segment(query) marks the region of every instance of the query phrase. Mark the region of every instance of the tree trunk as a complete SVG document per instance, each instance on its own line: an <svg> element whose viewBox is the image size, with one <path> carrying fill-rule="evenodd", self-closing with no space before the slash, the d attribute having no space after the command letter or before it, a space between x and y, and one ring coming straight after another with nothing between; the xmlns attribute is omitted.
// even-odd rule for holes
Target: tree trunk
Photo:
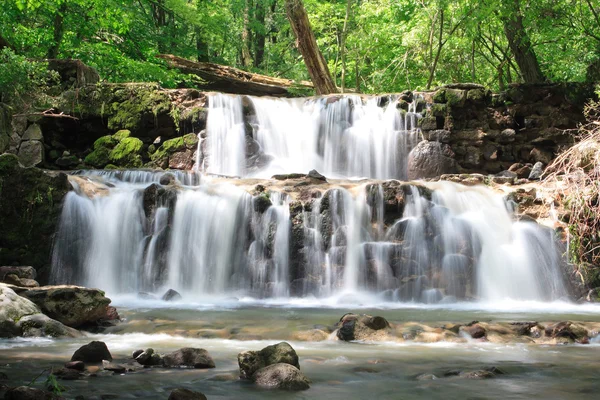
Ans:
<svg viewBox="0 0 600 400"><path fill-rule="evenodd" d="M250 9L249 0L245 0L244 4L242 37L241 38L242 42L241 55L241 64L245 67L252 65L252 58L250 52L250 30L249 26L250 22L250 15L249 17Z"/></svg>
<svg viewBox="0 0 600 400"><path fill-rule="evenodd" d="M255 11L255 17L256 25L261 27L259 29L254 31L254 66L258 68L262 63L264 59L265 48L266 38L266 28L265 24L266 8L264 3L260 0L256 2Z"/></svg>
<svg viewBox="0 0 600 400"><path fill-rule="evenodd" d="M57 11L54 17L53 26L53 43L50 47L47 53L47 59L53 59L57 58L64 33L64 15L67 11L67 7L66 2L63 2Z"/></svg>
<svg viewBox="0 0 600 400"><path fill-rule="evenodd" d="M349 17L351 9L351 4L352 0L347 0L345 17L341 37L340 55L342 67L341 74L341 87L340 89L341 93L344 93L345 87L346 65L346 42L348 26Z"/></svg>
<svg viewBox="0 0 600 400"><path fill-rule="evenodd" d="M428 90L430 89L435 73L439 59L441 54L442 48L445 42L443 40L444 15L444 10L439 10L440 16L440 25L438 41L438 46L435 58L430 68L430 72L426 88Z"/></svg>
<svg viewBox="0 0 600 400"><path fill-rule="evenodd" d="M302 0L286 0L286 13L296 38L296 43L306 65L317 94L323 94L336 93L337 89L331 76L329 69L325 60L317 45L315 37L312 31L308 17L303 5Z"/></svg>
<svg viewBox="0 0 600 400"><path fill-rule="evenodd" d="M524 82L528 83L543 82L545 78L542 72L529 37L523 25L523 17L520 8L519 0L514 0L513 7L508 17L503 18L504 31L508 41L510 49L514 56Z"/></svg>

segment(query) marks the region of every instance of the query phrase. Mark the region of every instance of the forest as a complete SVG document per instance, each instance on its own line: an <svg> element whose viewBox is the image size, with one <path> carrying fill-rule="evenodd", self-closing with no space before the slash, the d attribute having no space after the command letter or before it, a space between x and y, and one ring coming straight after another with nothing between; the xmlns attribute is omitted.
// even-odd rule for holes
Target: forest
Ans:
<svg viewBox="0 0 600 400"><path fill-rule="evenodd" d="M376 93L429 89L445 83L475 82L497 90L515 82L600 81L600 4L591 0L328 0L304 0L303 4L316 40L338 92ZM303 3L297 0L4 0L0 13L0 85L6 95L25 75L34 76L36 60L63 58L79 59L96 69L104 80L111 82L157 82L167 88L193 86L195 77L170 68L157 54L170 54L191 60L225 65L256 73L299 81L311 78L297 45L297 37L290 23L295 17L285 10L293 3Z"/></svg>

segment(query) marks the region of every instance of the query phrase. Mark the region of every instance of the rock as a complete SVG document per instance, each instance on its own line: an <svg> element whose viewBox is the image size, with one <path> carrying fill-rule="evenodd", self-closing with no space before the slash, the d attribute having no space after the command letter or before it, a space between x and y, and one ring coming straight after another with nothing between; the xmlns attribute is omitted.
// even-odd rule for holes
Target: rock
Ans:
<svg viewBox="0 0 600 400"><path fill-rule="evenodd" d="M32 315L26 316L19 320L17 326L21 329L23 337L46 337L48 336L57 338L60 337L71 337L75 338L83 336L80 332L57 321L43 314Z"/></svg>
<svg viewBox="0 0 600 400"><path fill-rule="evenodd" d="M71 361L64 364L64 366L65 368L70 369L81 371L83 371L85 368L85 363L81 361Z"/></svg>
<svg viewBox="0 0 600 400"><path fill-rule="evenodd" d="M137 357L141 355L143 352L144 354L144 350L138 349L140 350L137 350L133 351L132 356L133 359L137 359Z"/></svg>
<svg viewBox="0 0 600 400"><path fill-rule="evenodd" d="M20 278L16 275L14 274L10 274L5 276L2 280L3 283L9 284L20 287L26 287L28 288L39 287L39 283L36 281L32 279Z"/></svg>
<svg viewBox="0 0 600 400"><path fill-rule="evenodd" d="M76 380L83 376L82 372L79 370L72 369L66 368L53 368L52 370L52 374L63 380Z"/></svg>
<svg viewBox="0 0 600 400"><path fill-rule="evenodd" d="M96 70L86 65L78 59L50 59L48 62L48 68L59 73L61 86L66 89L69 89L73 87L83 87L87 85L92 85L99 82L100 78Z"/></svg>
<svg viewBox="0 0 600 400"><path fill-rule="evenodd" d="M120 320L120 317L116 308L117 307L112 306L108 306L107 308L105 317L101 319L103 320L110 321L116 321Z"/></svg>
<svg viewBox="0 0 600 400"><path fill-rule="evenodd" d="M454 159L454 154L449 145L436 142L422 141L409 153L408 162L408 180L430 178L438 177L444 174L451 174L457 172L456 162Z"/></svg>
<svg viewBox="0 0 600 400"><path fill-rule="evenodd" d="M18 295L5 284L0 284L0 337L8 338L21 335L22 331L18 323L23 318L29 315L39 314L40 310L34 303Z"/></svg>
<svg viewBox="0 0 600 400"><path fill-rule="evenodd" d="M537 148L533 148L530 153L530 157L533 162L540 162L546 165L547 165L551 162L553 158L553 154L551 152L541 149Z"/></svg>
<svg viewBox="0 0 600 400"><path fill-rule="evenodd" d="M44 138L42 132L41 128L38 124L34 123L34 124L30 125L25 131L22 137L22 141L30 140L43 141Z"/></svg>
<svg viewBox="0 0 600 400"><path fill-rule="evenodd" d="M198 392L183 388L178 388L173 390L169 396L168 400L205 400L207 399L205 395L199 392Z"/></svg>
<svg viewBox="0 0 600 400"><path fill-rule="evenodd" d="M544 171L544 164L541 162L536 162L533 167L529 175L528 179L533 180L539 180L541 177Z"/></svg>
<svg viewBox="0 0 600 400"><path fill-rule="evenodd" d="M194 153L192 150L188 150L180 152L175 152L169 156L169 168L174 169L187 170L191 170L195 162Z"/></svg>
<svg viewBox="0 0 600 400"><path fill-rule="evenodd" d="M160 177L159 182L163 186L175 184L177 181L175 176L171 173L165 173Z"/></svg>
<svg viewBox="0 0 600 400"><path fill-rule="evenodd" d="M464 332L474 339L484 338L486 335L486 331L483 327L478 324L472 324L474 325L466 326L461 326L460 331Z"/></svg>
<svg viewBox="0 0 600 400"><path fill-rule="evenodd" d="M431 130L429 131L425 131L423 132L423 136L427 141L436 142L446 143L450 142L451 136L451 132L447 130Z"/></svg>
<svg viewBox="0 0 600 400"><path fill-rule="evenodd" d="M37 274L34 268L30 266L0 266L0 280L4 279L6 275L15 275L23 279L32 279L32 280L36 279Z"/></svg>
<svg viewBox="0 0 600 400"><path fill-rule="evenodd" d="M20 163L25 167L31 167L40 165L44 160L44 147L41 141L34 140L24 141L20 144L18 155Z"/></svg>
<svg viewBox="0 0 600 400"><path fill-rule="evenodd" d="M80 163L79 159L75 156L73 155L69 155L71 156L65 156L58 158L55 162L55 164L59 166L64 168L76 166Z"/></svg>
<svg viewBox="0 0 600 400"><path fill-rule="evenodd" d="M214 361L206 349L194 348L183 348L181 349L166 355L162 358L164 367L187 367L199 369L215 368L215 364Z"/></svg>
<svg viewBox="0 0 600 400"><path fill-rule="evenodd" d="M265 212L272 204L272 203L269 197L268 197L264 194L259 194L261 195L254 196L253 199L253 207L256 212L261 214Z"/></svg>
<svg viewBox="0 0 600 400"><path fill-rule="evenodd" d="M102 361L104 370L113 372L117 374L121 374L127 372L128 369L126 365L121 364L117 364L110 362L106 361Z"/></svg>
<svg viewBox="0 0 600 400"><path fill-rule="evenodd" d="M136 355L139 351L134 352L134 359L140 364L144 366L155 366L163 364L163 360L161 356L155 352L153 348L149 348L144 351L138 350L142 352Z"/></svg>
<svg viewBox="0 0 600 400"><path fill-rule="evenodd" d="M311 169L307 175L307 177L313 179L325 182L327 182L327 181L326 177L321 174L314 169L312 171Z"/></svg>
<svg viewBox="0 0 600 400"><path fill-rule="evenodd" d="M35 388L27 386L21 386L7 390L4 396L4 400L56 400L55 396L51 393Z"/></svg>
<svg viewBox="0 0 600 400"><path fill-rule="evenodd" d="M496 138L497 141L502 144L507 144L514 141L516 136L516 133L514 129L505 129L500 132L500 133Z"/></svg>
<svg viewBox="0 0 600 400"><path fill-rule="evenodd" d="M259 369L254 375L254 380L257 385L267 388L276 388L286 390L305 390L310 388L310 381L302 374L300 370L292 365L285 363L278 363Z"/></svg>
<svg viewBox="0 0 600 400"><path fill-rule="evenodd" d="M28 265L38 269L49 266L53 238L58 228L64 196L72 188L66 175L62 173L50 174L37 168L25 168L19 165L18 158L12 154L2 154L0 158L0 178L4 190L0 190L0 260L0 265Z"/></svg>
<svg viewBox="0 0 600 400"><path fill-rule="evenodd" d="M133 137L126 137L121 140L109 154L109 158L110 162L118 166L133 168L138 168L142 166L141 152L143 147L143 143L140 139Z"/></svg>
<svg viewBox="0 0 600 400"><path fill-rule="evenodd" d="M20 293L20 295L30 300L40 307L43 313L54 319L68 326L77 328L85 324L93 323L106 317L107 313L107 308L111 300L105 297L104 292L99 290L76 286L47 286L28 290Z"/></svg>
<svg viewBox="0 0 600 400"><path fill-rule="evenodd" d="M305 174L295 173L292 173L288 174L280 174L272 176L271 180L272 179L279 180L298 179L301 179L307 177L307 175Z"/></svg>
<svg viewBox="0 0 600 400"><path fill-rule="evenodd" d="M338 330L336 334L339 339L344 341L363 340L380 340L386 337L389 332L390 325L385 318L378 316L374 317L369 315L345 314L340 320L337 325Z"/></svg>
<svg viewBox="0 0 600 400"><path fill-rule="evenodd" d="M238 354L238 363L240 371L240 377L244 379L251 379L256 371L267 366L280 363L287 363L299 369L300 368L298 356L293 348L286 342L280 342L280 343L268 346L259 351L245 351Z"/></svg>
<svg viewBox="0 0 600 400"><path fill-rule="evenodd" d="M172 289L169 289L161 298L161 300L168 301L177 301L182 299L182 298L181 294L176 291Z"/></svg>
<svg viewBox="0 0 600 400"><path fill-rule="evenodd" d="M576 331L572 326L572 322L564 321L553 324L547 326L544 331L546 336L552 338L567 338L573 340L580 339L588 335L586 330Z"/></svg>
<svg viewBox="0 0 600 400"><path fill-rule="evenodd" d="M81 347L72 355L71 361L81 361L85 363L100 363L104 360L112 361L113 360L112 356L105 343L100 341L93 341L88 344Z"/></svg>

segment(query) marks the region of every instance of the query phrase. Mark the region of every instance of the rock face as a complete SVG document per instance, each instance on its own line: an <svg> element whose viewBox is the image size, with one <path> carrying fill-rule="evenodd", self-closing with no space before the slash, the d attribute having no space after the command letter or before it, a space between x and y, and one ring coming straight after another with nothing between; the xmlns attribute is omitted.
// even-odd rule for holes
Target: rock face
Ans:
<svg viewBox="0 0 600 400"><path fill-rule="evenodd" d="M282 363L290 364L299 369L300 367L298 357L294 349L286 342L282 342L277 344L265 347L260 351L246 351L238 354L238 362L240 370L240 377L244 379L251 379L255 372L260 369L273 364Z"/></svg>
<svg viewBox="0 0 600 400"><path fill-rule="evenodd" d="M259 370L254 374L254 380L257 385L268 388L276 388L286 390L305 390L310 388L310 381L301 373L299 369L289 364L283 363L276 363L278 364L273 364Z"/></svg>
<svg viewBox="0 0 600 400"><path fill-rule="evenodd" d="M81 361L85 363L100 363L104 360L111 361L113 360L112 356L105 343L100 341L93 341L88 344L81 347L72 355L71 361Z"/></svg>
<svg viewBox="0 0 600 400"><path fill-rule="evenodd" d="M44 314L59 321L68 326L73 327L80 327L87 324L92 324L99 320L104 319L107 315L107 308L110 303L110 299L106 298L103 292L97 289L92 289L75 286L49 286L30 289L19 294L37 304Z"/></svg>
<svg viewBox="0 0 600 400"><path fill-rule="evenodd" d="M9 154L0 155L0 222L0 265L29 265L36 269L44 282L44 268L49 267L52 238L57 229L57 225L59 220L62 200L71 187L66 175L62 174L52 175L36 168L25 168L19 165L17 156Z"/></svg>
<svg viewBox="0 0 600 400"><path fill-rule="evenodd" d="M410 152L408 160L408 179L418 179L438 177L444 174L450 174L458 172L454 158L454 154L449 145L438 142L434 142L422 141Z"/></svg>
<svg viewBox="0 0 600 400"><path fill-rule="evenodd" d="M390 325L385 318L378 316L373 317L368 315L346 314L340 320L337 325L337 331L336 335L339 339L344 341L363 340L383 340L380 338L387 336L390 331Z"/></svg>
<svg viewBox="0 0 600 400"><path fill-rule="evenodd" d="M181 349L166 355L162 357L164 367L183 367L200 369L215 368L215 365L214 361L206 349L194 348L183 348Z"/></svg>
<svg viewBox="0 0 600 400"><path fill-rule="evenodd" d="M205 395L199 392L198 392L183 388L178 388L173 390L169 396L168 400L205 400L207 399Z"/></svg>

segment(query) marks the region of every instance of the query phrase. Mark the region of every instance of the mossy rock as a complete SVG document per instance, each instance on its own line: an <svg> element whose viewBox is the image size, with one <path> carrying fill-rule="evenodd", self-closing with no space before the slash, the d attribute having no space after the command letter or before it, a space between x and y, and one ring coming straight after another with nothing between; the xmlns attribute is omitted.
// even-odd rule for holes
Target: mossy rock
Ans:
<svg viewBox="0 0 600 400"><path fill-rule="evenodd" d="M118 170L119 168L119 167L113 164L109 164L104 167L105 170Z"/></svg>
<svg viewBox="0 0 600 400"><path fill-rule="evenodd" d="M433 95L432 99L434 103L446 103L446 89L440 89Z"/></svg>
<svg viewBox="0 0 600 400"><path fill-rule="evenodd" d="M117 99L108 105L108 129L122 129L135 130L140 129L144 118L152 117L155 118L160 114L167 114L171 109L171 101L168 94L155 85L136 85L138 86L124 87L116 90L114 95Z"/></svg>
<svg viewBox="0 0 600 400"><path fill-rule="evenodd" d="M139 138L128 137L121 140L119 144L110 152L109 157L110 162L120 166L138 168L142 166L141 152L143 145L143 143Z"/></svg>
<svg viewBox="0 0 600 400"><path fill-rule="evenodd" d="M183 140L185 145L188 149L194 150L197 148L199 140L197 135L193 133L190 133L183 136Z"/></svg>
<svg viewBox="0 0 600 400"><path fill-rule="evenodd" d="M429 109L430 115L432 115L438 117L438 116L443 117L445 117L447 113L447 106L446 104L434 103L433 105L432 103L430 110Z"/></svg>
<svg viewBox="0 0 600 400"><path fill-rule="evenodd" d="M97 150L101 148L110 149L114 148L117 145L119 140L115 139L114 137L110 135L106 135L101 137L95 141L93 146L94 150Z"/></svg>
<svg viewBox="0 0 600 400"><path fill-rule="evenodd" d="M120 130L113 135L112 134L112 139L116 140L118 142L122 141L122 140L130 137L131 136L131 132L130 130L122 129L124 130Z"/></svg>
<svg viewBox="0 0 600 400"><path fill-rule="evenodd" d="M484 103L486 102L488 98L490 93L487 90L483 89L472 89L467 92L467 100L468 100L474 103Z"/></svg>
<svg viewBox="0 0 600 400"><path fill-rule="evenodd" d="M459 106L463 104L466 97L466 93L464 90L456 89L445 89L445 96L446 104L450 107Z"/></svg>
<svg viewBox="0 0 600 400"><path fill-rule="evenodd" d="M86 156L84 160L85 163L92 166L96 168L102 168L110 162L110 158L109 158L111 151L110 149L103 147L99 147Z"/></svg>
<svg viewBox="0 0 600 400"><path fill-rule="evenodd" d="M184 151L186 148L186 142L185 137L180 137L172 139L163 142L161 145L151 156L151 160L155 165L160 166L164 165L166 161L167 163L170 155L180 151ZM190 137L187 142L191 143Z"/></svg>

